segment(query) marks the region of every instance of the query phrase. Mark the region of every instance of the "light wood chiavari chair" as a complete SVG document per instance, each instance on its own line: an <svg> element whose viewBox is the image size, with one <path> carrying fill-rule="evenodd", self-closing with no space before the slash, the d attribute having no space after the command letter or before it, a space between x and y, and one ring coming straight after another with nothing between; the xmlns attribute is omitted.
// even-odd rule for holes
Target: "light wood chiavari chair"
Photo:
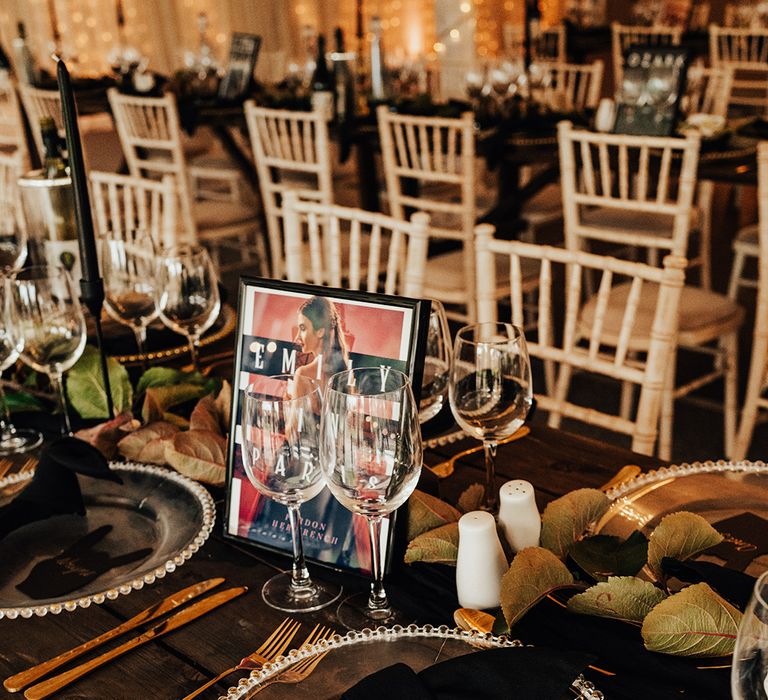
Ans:
<svg viewBox="0 0 768 700"><path fill-rule="evenodd" d="M729 99L729 108L742 112L764 114L768 108L768 28L745 28L723 27L713 24L709 28L709 50L710 66L715 67L728 66L734 71Z"/></svg>

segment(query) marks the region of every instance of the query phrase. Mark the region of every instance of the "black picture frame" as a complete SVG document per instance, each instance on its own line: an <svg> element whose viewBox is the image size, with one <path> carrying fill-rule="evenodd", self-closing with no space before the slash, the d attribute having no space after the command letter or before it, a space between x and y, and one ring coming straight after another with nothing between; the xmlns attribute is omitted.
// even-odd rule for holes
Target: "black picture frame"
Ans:
<svg viewBox="0 0 768 700"><path fill-rule="evenodd" d="M613 131L618 134L672 137L677 126L680 102L685 92L685 86L690 53L688 47L668 45L659 46L632 45L624 52L623 73L623 84L617 87L617 105L616 118ZM660 87L668 87L666 99Z"/></svg>
<svg viewBox="0 0 768 700"><path fill-rule="evenodd" d="M236 32L232 34L227 70L218 88L218 96L223 99L230 100L236 99L246 94L250 88L262 41L261 36L252 34Z"/></svg>
<svg viewBox="0 0 768 700"><path fill-rule="evenodd" d="M295 371L301 359L292 337L299 308L306 299L317 296L327 299L337 307L346 339L352 338L349 355L353 367L383 365L399 369L410 376L418 406L431 303L426 300L295 283L243 275L240 279L231 414L226 468L224 538L290 556L292 551L286 508L260 494L244 475L240 454L240 428L243 390L252 375L266 376ZM301 505L301 517L307 524L304 533L304 553L307 561L329 568L369 577L370 571L367 524L363 516L353 515L336 500L325 487L320 495ZM396 561L401 561L407 543L405 521L397 511L390 515L385 530L386 554L383 559L386 572L390 571ZM372 354L372 347L382 354ZM393 332L399 327L399 336Z"/></svg>

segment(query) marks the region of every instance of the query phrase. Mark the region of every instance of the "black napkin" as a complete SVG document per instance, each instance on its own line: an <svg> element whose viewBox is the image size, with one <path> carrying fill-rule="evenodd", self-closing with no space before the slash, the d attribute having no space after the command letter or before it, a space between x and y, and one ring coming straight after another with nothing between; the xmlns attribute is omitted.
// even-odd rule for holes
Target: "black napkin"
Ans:
<svg viewBox="0 0 768 700"><path fill-rule="evenodd" d="M573 682L592 660L589 655L579 652L565 652L544 648L519 647L480 651L448 660L430 667L417 674L404 664L393 665L365 678L342 695L342 700L389 700L394 697L417 700L507 700L511 697L556 699L573 697L569 689Z"/></svg>
<svg viewBox="0 0 768 700"><path fill-rule="evenodd" d="M85 515L85 509L76 473L121 483L121 479L110 470L107 460L95 447L74 437L62 437L41 450L38 466L30 483L13 501L0 508L0 539L26 524L58 515L69 514Z"/></svg>

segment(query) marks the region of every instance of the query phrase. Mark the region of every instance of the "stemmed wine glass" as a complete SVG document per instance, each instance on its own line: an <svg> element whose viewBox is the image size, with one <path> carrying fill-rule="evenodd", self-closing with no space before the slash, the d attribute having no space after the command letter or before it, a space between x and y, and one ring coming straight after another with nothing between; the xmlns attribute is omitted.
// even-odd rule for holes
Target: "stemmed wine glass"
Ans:
<svg viewBox="0 0 768 700"><path fill-rule="evenodd" d="M9 211L5 212L0 217L0 270L5 268L18 269L23 265L27 257L28 250L26 229L14 216L9 205Z"/></svg>
<svg viewBox="0 0 768 700"><path fill-rule="evenodd" d="M26 452L40 445L43 439L40 432L27 429L18 429L13 426L2 383L0 381L0 456ZM0 271L0 374L15 363L19 355L21 343L14 334L10 323L9 312L9 279Z"/></svg>
<svg viewBox="0 0 768 700"><path fill-rule="evenodd" d="M736 640L731 669L731 691L733 700L758 700L768 695L768 572L764 572L756 582L750 601L741 620Z"/></svg>
<svg viewBox="0 0 768 700"><path fill-rule="evenodd" d="M105 307L108 314L116 321L131 328L135 336L138 350L146 366L146 347L147 327L158 316L157 299L156 254L152 238L144 231L125 230L111 233L102 240L101 260L102 272L105 284Z"/></svg>
<svg viewBox="0 0 768 700"><path fill-rule="evenodd" d="M321 427L321 464L326 482L333 496L347 509L368 519L373 579L370 595L360 594L347 598L338 608L337 615L340 622L350 629L361 629L376 624L390 624L395 618L383 585L382 532L385 517L404 503L415 489L422 465L422 446L416 405L408 376L397 370L382 366L351 369L333 375L328 381L325 393Z"/></svg>
<svg viewBox="0 0 768 700"><path fill-rule="evenodd" d="M324 483L319 462L321 391L318 381L287 375L263 377L248 386L244 393L242 447L243 463L247 477L256 489L266 496L287 507L292 536L293 560L291 572L283 572L269 579L262 588L262 598L270 607L289 612L306 612L320 609L334 602L341 594L341 587L312 581L304 560L299 510L302 503L312 499L322 491Z"/></svg>
<svg viewBox="0 0 768 700"><path fill-rule="evenodd" d="M9 313L13 332L21 344L20 353L21 360L37 371L47 373L52 385L57 389L63 416L63 434L72 434L62 375L75 364L82 354L87 338L85 319L70 274L62 268L45 266L35 266L14 273L10 281Z"/></svg>
<svg viewBox="0 0 768 700"><path fill-rule="evenodd" d="M448 323L445 310L441 302L432 299L427 339L419 408L419 423L424 423L436 416L441 410L447 399L452 349Z"/></svg>
<svg viewBox="0 0 768 700"><path fill-rule="evenodd" d="M187 337L192 361L195 370L199 370L197 349L201 335L216 321L221 306L215 271L207 251L200 245L183 245L166 250L160 259L157 290L160 318L169 328Z"/></svg>
<svg viewBox="0 0 768 700"><path fill-rule="evenodd" d="M457 334L454 343L453 363L449 385L450 406L457 423L470 435L483 441L486 471L483 508L493 512L497 506L497 496L494 483L496 450L499 441L509 437L523 425L532 403L532 387L530 363L525 339L521 329L511 323L481 323L463 327Z"/></svg>

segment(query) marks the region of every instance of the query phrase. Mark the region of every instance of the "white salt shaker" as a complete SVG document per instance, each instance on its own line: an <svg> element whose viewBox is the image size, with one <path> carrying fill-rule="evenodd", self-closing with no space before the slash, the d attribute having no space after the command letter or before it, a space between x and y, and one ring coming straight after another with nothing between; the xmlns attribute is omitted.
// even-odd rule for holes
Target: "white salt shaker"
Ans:
<svg viewBox="0 0 768 700"><path fill-rule="evenodd" d="M482 511L472 511L462 516L459 521L459 541L456 571L456 580L459 603L462 607L482 610L499 606L501 579L509 567L496 531L496 521L490 513Z"/></svg>
<svg viewBox="0 0 768 700"><path fill-rule="evenodd" d="M537 546L539 542L541 529L541 519L536 506L534 489L530 482L523 480L514 480L505 483L500 490L500 508L498 517L501 528L507 541L515 552L531 546Z"/></svg>

